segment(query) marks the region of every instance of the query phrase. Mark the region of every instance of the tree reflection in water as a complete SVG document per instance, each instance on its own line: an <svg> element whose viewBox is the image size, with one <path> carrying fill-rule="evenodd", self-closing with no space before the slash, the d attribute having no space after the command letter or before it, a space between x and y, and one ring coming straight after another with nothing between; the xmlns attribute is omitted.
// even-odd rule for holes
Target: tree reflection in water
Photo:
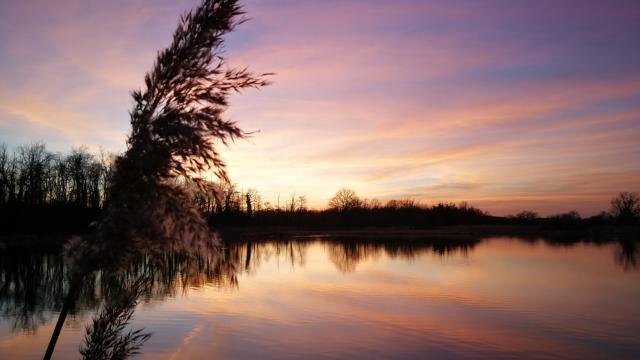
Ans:
<svg viewBox="0 0 640 360"><path fill-rule="evenodd" d="M99 308L100 304L115 303L123 296L130 298L130 293L121 290L131 288L131 284L136 284L135 298L145 302L173 297L190 288L209 286L231 289L238 288L238 273L256 273L261 265L274 257L285 261L293 267L305 267L308 248L314 243L322 241L332 261L339 271L353 271L356 265L364 260L382 255L410 259L426 253L432 253L440 256L469 251L477 241L467 242L415 241L406 242L395 240L381 241L344 240L340 241L287 239L278 241L234 242L225 245L220 253L215 251L195 253L175 252L142 255L132 259L127 266L116 270L99 270L88 275L83 279L69 313L81 317ZM0 291L0 307L3 317L13 319L14 330L32 332L37 331L38 326L52 321L52 313L60 311L70 286L70 265L64 262L61 256L50 254L25 254L4 252L0 262L0 277L2 284Z"/></svg>
<svg viewBox="0 0 640 360"><path fill-rule="evenodd" d="M620 266L625 270L632 270L638 268L638 258L640 255L640 247L638 247L638 240L633 239L629 239L620 241L616 249L615 254L616 263Z"/></svg>
<svg viewBox="0 0 640 360"><path fill-rule="evenodd" d="M57 311L61 308L64 296L68 291L68 283L65 279L68 271L62 260L61 256L54 254L7 250L0 253L0 312L3 318L12 320L14 329L24 332L35 332L39 326L50 321L51 317L51 311Z"/></svg>
<svg viewBox="0 0 640 360"><path fill-rule="evenodd" d="M225 244L221 252L204 252L197 254L170 252L138 256L125 267L117 271L97 271L84 278L70 312L74 316L82 318L100 308L100 304L113 303L124 294L122 290L137 282L141 284L138 291L134 292L136 302L161 301L166 298L176 296L190 288L213 286L226 289L234 289L239 286L238 275L242 273L253 274L258 272L261 265L275 258L288 263L293 267L305 267L307 260L307 251L312 244L320 242L337 270L343 272L356 271L357 264L383 256L411 261L427 254L431 254L443 257L470 253L482 240L467 240L461 241L424 239L407 241L396 239L380 240L358 239L299 239L293 238L276 241L235 241ZM0 254L0 313L4 319L12 321L14 329L21 332L36 332L39 326L50 322L54 313L59 312L69 289L69 265L64 262L62 256L46 253L32 253L5 251ZM639 248L636 241L616 241L613 261L624 270L637 269ZM542 240L548 244L559 246L572 246L573 242Z"/></svg>
<svg viewBox="0 0 640 360"><path fill-rule="evenodd" d="M433 253L443 257L452 254L461 254L466 255L480 240L458 240L454 241L448 240L424 239L418 242L416 241L380 240L374 241L370 240L366 241L352 239L338 242L333 242L327 243L327 250L329 258L339 271L344 272L351 272L355 271L358 264L365 260L379 257L383 254L391 258L400 258L411 260L427 252Z"/></svg>

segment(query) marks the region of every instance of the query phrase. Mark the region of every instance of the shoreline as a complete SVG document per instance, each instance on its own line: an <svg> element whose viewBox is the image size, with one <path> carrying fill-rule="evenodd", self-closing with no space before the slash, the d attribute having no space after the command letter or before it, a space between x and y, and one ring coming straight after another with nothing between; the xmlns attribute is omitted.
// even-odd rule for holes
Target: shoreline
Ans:
<svg viewBox="0 0 640 360"><path fill-rule="evenodd" d="M560 242L573 243L583 241L602 243L621 241L640 241L640 225L604 225L564 228L554 228L531 224L533 225L449 225L427 228L397 227L316 228L289 226L275 226L221 227L212 231L218 233L223 242L258 242L283 240L306 241L321 239L327 239L341 241L351 240L415 241L471 241L485 239L491 237L518 237L529 240L548 239ZM0 251L8 249L20 249L34 251L42 251L60 249L69 238L83 232L71 232L54 234L28 233L0 234Z"/></svg>
<svg viewBox="0 0 640 360"><path fill-rule="evenodd" d="M342 239L356 238L367 239L382 239L389 240L397 237L399 241L409 240L413 241L438 239L451 241L464 240L476 240L485 238L502 236L511 237L520 237L529 239L542 238L565 238L569 241L592 241L605 242L625 240L640 240L640 226L620 226L608 225L579 228L557 229L534 225L447 225L430 228L388 227L332 228L323 229L286 226L278 227L226 227L217 230L224 240L235 241L267 241L285 237L289 239L312 239L319 238Z"/></svg>

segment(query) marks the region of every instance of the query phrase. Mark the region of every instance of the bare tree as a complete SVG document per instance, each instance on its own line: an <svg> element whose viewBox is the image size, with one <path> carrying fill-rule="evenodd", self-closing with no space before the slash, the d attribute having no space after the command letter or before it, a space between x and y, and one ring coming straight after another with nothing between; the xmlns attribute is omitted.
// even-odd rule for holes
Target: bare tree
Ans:
<svg viewBox="0 0 640 360"><path fill-rule="evenodd" d="M80 147L72 150L71 154L67 158L67 167L70 177L70 196L77 207L86 207L88 203L89 193L89 167L92 159L92 155L88 153L86 147Z"/></svg>
<svg viewBox="0 0 640 360"><path fill-rule="evenodd" d="M513 215L514 218L521 220L530 221L538 219L539 217L538 213L533 211L525 210Z"/></svg>
<svg viewBox="0 0 640 360"><path fill-rule="evenodd" d="M307 198L305 195L301 195L297 197L298 207L298 211L306 211L307 209Z"/></svg>
<svg viewBox="0 0 640 360"><path fill-rule="evenodd" d="M10 160L7 149L6 144L0 144L0 205L6 203L8 198L9 190L9 162Z"/></svg>
<svg viewBox="0 0 640 360"><path fill-rule="evenodd" d="M12 204L21 201L20 196L18 193L19 173L19 167L17 158L15 156L9 160L6 168L7 170L6 174L7 198L7 203Z"/></svg>
<svg viewBox="0 0 640 360"><path fill-rule="evenodd" d="M245 197L247 212L249 216L250 216L254 215L252 214L261 210L261 198L257 190L253 188L249 188L246 193L246 199Z"/></svg>
<svg viewBox="0 0 640 360"><path fill-rule="evenodd" d="M333 209L340 210L349 210L361 207L362 201L353 190L344 188L338 191L329 201L329 207Z"/></svg>
<svg viewBox="0 0 640 360"><path fill-rule="evenodd" d="M18 160L20 167L20 171L18 179L19 191L20 197L23 202L28 205L40 205L45 203L47 190L46 185L46 179L50 166L52 158L51 154L47 152L44 144L39 142L28 145L19 147L18 152Z"/></svg>
<svg viewBox="0 0 640 360"><path fill-rule="evenodd" d="M297 194L293 193L288 201L286 201L285 206L286 211L290 212L291 213L295 212L295 211L297 207L297 200L296 195Z"/></svg>
<svg viewBox="0 0 640 360"><path fill-rule="evenodd" d="M613 216L623 220L632 220L636 218L640 217L640 195L636 192L620 192L619 195L611 200L611 212Z"/></svg>

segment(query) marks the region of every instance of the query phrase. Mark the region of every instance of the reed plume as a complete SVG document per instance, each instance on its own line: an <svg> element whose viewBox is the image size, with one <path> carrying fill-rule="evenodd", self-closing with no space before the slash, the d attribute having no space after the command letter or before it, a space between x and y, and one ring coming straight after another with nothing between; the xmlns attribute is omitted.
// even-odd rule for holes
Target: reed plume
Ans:
<svg viewBox="0 0 640 360"><path fill-rule="evenodd" d="M99 253L101 259L110 259L111 248L117 250L117 259L122 257L123 249L153 251L191 249L215 245L217 241L194 203L193 193L189 189L194 183L200 191L215 191L199 175L206 171L212 171L223 181L228 181L225 164L219 154L218 147L248 136L235 122L224 117L230 94L246 88L258 88L268 84L266 77L271 74L253 74L245 68L229 68L223 55L223 36L245 21L244 12L236 0L205 0L196 9L181 16L171 46L159 52L151 71L146 74L143 89L132 92L134 104L130 113L132 130L127 142L127 151L115 160L115 170L110 187L105 217L96 225L95 238L88 241L72 241L67 248L70 254L88 243L93 252ZM71 256L86 264L87 256Z"/></svg>
<svg viewBox="0 0 640 360"><path fill-rule="evenodd" d="M143 88L132 92L134 104L130 114L132 130L127 140L127 151L115 159L115 168L108 191L105 213L90 235L73 237L64 247L72 269L71 287L44 358L50 358L68 310L72 303L79 284L87 273L99 269L119 270L139 254L158 255L165 251L196 252L218 248L219 242L196 207L193 193L188 189L194 184L202 191L213 191L199 175L211 169L222 181L228 181L225 164L220 157L217 147L248 136L235 122L224 117L230 94L246 88L258 88L268 84L266 78L269 74L253 74L245 68L229 68L223 55L223 36L245 21L244 12L236 0L204 0L197 8L181 16L171 46L159 52L151 71L146 74ZM130 296L124 296L120 301L106 305L89 330L82 353L85 358L105 357L122 358L135 353L147 336L140 332L119 335L131 318L135 303ZM112 341L108 344L95 343L105 339ZM133 344L127 345L127 338Z"/></svg>

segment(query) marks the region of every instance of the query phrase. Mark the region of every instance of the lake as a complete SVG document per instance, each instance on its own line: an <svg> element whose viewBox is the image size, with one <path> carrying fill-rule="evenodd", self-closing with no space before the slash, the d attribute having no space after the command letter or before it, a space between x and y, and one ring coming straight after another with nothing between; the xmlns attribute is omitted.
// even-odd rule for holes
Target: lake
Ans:
<svg viewBox="0 0 640 360"><path fill-rule="evenodd" d="M634 243L554 243L549 241L499 237L470 241L386 241L366 239L333 240L322 237L276 240L227 244L222 258L187 259L168 253L161 263L150 264L143 259L114 278L102 273L84 281L73 312L67 319L54 354L56 359L79 358L79 346L101 300L125 279L146 273L153 283L140 298L129 327L152 333L136 359L301 359L550 358L640 358L640 269L637 265L638 250ZM3 251L0 266L0 359L42 359L67 290L66 267L59 254L31 254Z"/></svg>

